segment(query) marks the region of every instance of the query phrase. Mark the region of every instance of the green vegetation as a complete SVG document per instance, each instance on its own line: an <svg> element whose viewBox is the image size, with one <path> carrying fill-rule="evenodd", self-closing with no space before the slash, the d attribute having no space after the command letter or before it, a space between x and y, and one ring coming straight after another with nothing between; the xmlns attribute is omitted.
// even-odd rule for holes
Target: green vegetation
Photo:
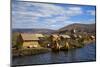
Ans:
<svg viewBox="0 0 100 67"><path fill-rule="evenodd" d="M12 47L17 47L18 46L17 43L17 39L19 35L19 33L12 33Z"/></svg>
<svg viewBox="0 0 100 67"><path fill-rule="evenodd" d="M44 33L44 37L45 37L41 43L42 48L43 47L47 47L47 44L51 43L50 42L50 40L49 35L45 35Z"/></svg>
<svg viewBox="0 0 100 67"><path fill-rule="evenodd" d="M36 54L45 53L51 50L47 48L28 48L24 49L25 48L17 50L16 49L12 49L13 54L12 52L13 56L21 56L32 55Z"/></svg>

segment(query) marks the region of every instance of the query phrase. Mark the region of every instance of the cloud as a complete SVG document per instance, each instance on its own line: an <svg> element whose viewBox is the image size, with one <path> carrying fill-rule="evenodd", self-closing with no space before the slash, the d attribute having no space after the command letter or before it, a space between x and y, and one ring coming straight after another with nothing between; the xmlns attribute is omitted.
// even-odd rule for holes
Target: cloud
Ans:
<svg viewBox="0 0 100 67"><path fill-rule="evenodd" d="M47 28L54 29L58 29L64 26L65 25L67 25L71 23L76 23L68 19L72 19L73 16L81 15L85 12L83 12L83 8L79 6L66 6L68 5L64 6L55 4L39 3L29 2L24 2L16 1L18 2L13 2L12 5L12 27L15 28ZM93 14L92 13L92 12L89 11L89 13ZM78 23L80 22L75 22Z"/></svg>
<svg viewBox="0 0 100 67"><path fill-rule="evenodd" d="M81 8L77 7L71 7L67 9L64 9L63 7L52 4L36 3L26 2L18 2L15 4L13 4L13 10L16 9L14 10L18 12L16 13L25 14L31 15L35 16L33 15L40 17L50 17L56 15L67 15L68 16L72 15L76 14L74 15L82 13ZM32 10L32 8L33 8L33 9Z"/></svg>
<svg viewBox="0 0 100 67"><path fill-rule="evenodd" d="M51 18L47 18L43 21L47 24L57 24L62 23L68 19L69 19L69 17L63 16L58 16L56 17Z"/></svg>
<svg viewBox="0 0 100 67"><path fill-rule="evenodd" d="M86 12L90 13L88 14L95 16L95 10L90 10Z"/></svg>
<svg viewBox="0 0 100 67"><path fill-rule="evenodd" d="M82 14L83 12L81 7L69 7L67 12L66 10L66 12L67 14L73 16Z"/></svg>

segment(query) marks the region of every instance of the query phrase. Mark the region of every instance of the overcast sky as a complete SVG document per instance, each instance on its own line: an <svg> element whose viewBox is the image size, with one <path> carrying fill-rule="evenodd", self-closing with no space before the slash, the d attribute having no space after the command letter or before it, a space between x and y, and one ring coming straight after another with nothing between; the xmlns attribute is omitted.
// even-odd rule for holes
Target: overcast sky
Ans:
<svg viewBox="0 0 100 67"><path fill-rule="evenodd" d="M41 3L29 2L25 2L15 1L13 2L12 3L12 27L15 28L41 28L52 29L56 30L70 24L77 23L88 24L95 23L95 6L83 6L77 5L61 4L53 4Z"/></svg>

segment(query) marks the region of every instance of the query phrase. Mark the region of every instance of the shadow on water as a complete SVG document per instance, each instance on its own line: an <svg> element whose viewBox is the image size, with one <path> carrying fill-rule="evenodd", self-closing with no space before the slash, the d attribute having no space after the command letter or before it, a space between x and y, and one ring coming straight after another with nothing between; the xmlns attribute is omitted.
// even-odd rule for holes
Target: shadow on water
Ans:
<svg viewBox="0 0 100 67"><path fill-rule="evenodd" d="M73 49L69 51L64 51L54 52L50 52L43 54L34 55L30 56L18 57L13 58L12 65L28 65L32 64L36 65L40 64L44 64L59 63L65 63L74 62L89 61L95 61L96 59L96 47L95 43L91 43L91 44L86 46L82 48L77 49Z"/></svg>

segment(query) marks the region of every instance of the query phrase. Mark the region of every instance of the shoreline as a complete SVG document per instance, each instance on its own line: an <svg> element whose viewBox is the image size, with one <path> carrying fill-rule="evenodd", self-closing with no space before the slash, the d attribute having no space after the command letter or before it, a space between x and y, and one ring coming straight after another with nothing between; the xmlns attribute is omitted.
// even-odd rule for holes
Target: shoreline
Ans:
<svg viewBox="0 0 100 67"><path fill-rule="evenodd" d="M25 56L37 54L46 53L51 50L47 48L27 48L25 49L15 50L14 49L12 54L14 58L15 57L20 56Z"/></svg>
<svg viewBox="0 0 100 67"><path fill-rule="evenodd" d="M86 42L85 41L84 46L79 47L81 46L75 47L74 48L72 47L68 49L68 48L57 50L59 49L55 50L52 50L52 48L43 48L45 47L37 48L29 48L17 50L16 49L12 49L12 57L15 57L26 56L38 54L41 54L46 53L50 51L54 52L57 51L71 51L69 50L74 49L83 48L85 46L89 45L91 43L95 42L95 40L93 41Z"/></svg>

